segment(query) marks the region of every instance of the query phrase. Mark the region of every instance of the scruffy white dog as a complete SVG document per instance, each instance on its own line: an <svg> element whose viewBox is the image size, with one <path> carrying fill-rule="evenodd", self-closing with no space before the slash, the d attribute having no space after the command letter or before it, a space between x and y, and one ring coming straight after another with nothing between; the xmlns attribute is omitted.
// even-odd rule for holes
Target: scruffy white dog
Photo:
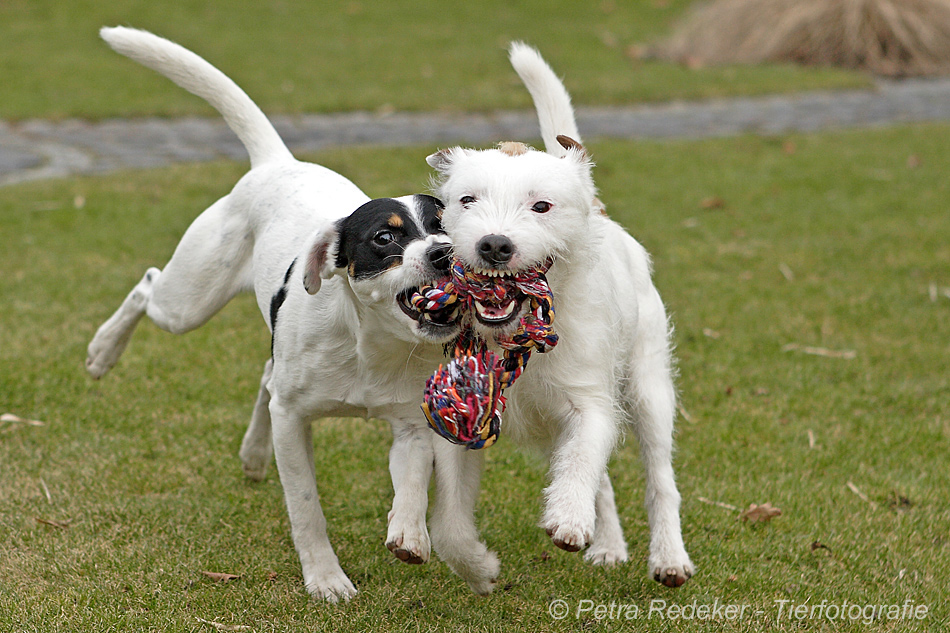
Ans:
<svg viewBox="0 0 950 633"><path fill-rule="evenodd" d="M547 154L513 142L492 150L446 149L430 156L427 162L438 171L437 193L444 202L443 224L454 245L455 254L467 267L497 275L511 275L553 259L548 276L557 314L554 326L561 339L555 350L533 356L523 375L509 390L504 432L518 443L542 448L550 457L550 472L541 524L557 546L572 552L588 547L585 557L596 565L626 561L628 557L606 464L628 422L638 438L646 477L645 495L651 533L649 569L656 580L672 588L683 584L695 571L682 541L679 513L680 497L675 484L671 458L675 402L669 326L663 303L651 280L651 261L644 248L606 215L596 195L591 162L580 142L570 98L559 79L535 50L521 43L510 47L510 60L534 97ZM472 512L477 494L481 451L459 452L438 444L437 477L440 502L432 519L433 542L442 557L455 561L476 536ZM487 339L514 331L526 306L522 296L503 305L475 304L475 328ZM474 556L465 564L453 566L474 588L497 570L494 558Z"/></svg>
<svg viewBox="0 0 950 633"><path fill-rule="evenodd" d="M205 210L187 230L165 269L150 268L111 318L101 326L88 348L87 370L98 379L116 363L144 314L162 329L181 334L203 325L241 290L254 290L261 312L273 332L272 359L266 364L259 396L240 454L246 474L262 479L273 447L307 591L330 601L352 597L357 590L341 568L327 536L314 473L311 420L327 416L376 417L390 422L394 434L389 463L395 492L386 544L403 561L421 563L429 558L430 544L426 528L427 492L433 466L433 436L418 408L425 380L442 357L442 345L459 333L451 308L422 314L407 302L417 286L447 274L450 245L440 226L441 202L424 195L372 201L350 181L327 168L295 160L263 113L237 85L194 53L151 33L125 28L103 28L100 34L115 50L164 75L210 103L219 111L250 153L251 169L229 193Z"/></svg>

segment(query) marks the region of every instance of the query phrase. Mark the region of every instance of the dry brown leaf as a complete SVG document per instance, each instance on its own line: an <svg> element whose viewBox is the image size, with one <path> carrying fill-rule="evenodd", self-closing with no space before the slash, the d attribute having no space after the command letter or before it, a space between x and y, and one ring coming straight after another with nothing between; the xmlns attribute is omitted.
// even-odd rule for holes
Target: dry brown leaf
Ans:
<svg viewBox="0 0 950 633"><path fill-rule="evenodd" d="M712 196L703 199L700 203L700 207L707 210L720 209L724 208L726 205L724 199L718 196Z"/></svg>
<svg viewBox="0 0 950 633"><path fill-rule="evenodd" d="M201 571L202 574L217 582L227 582L241 578L241 576L228 573L224 573L205 571Z"/></svg>
<svg viewBox="0 0 950 633"><path fill-rule="evenodd" d="M757 522L768 522L773 518L782 514L781 509L772 506L770 502L760 505L754 504L750 504L749 508L740 515L740 518L746 521Z"/></svg>

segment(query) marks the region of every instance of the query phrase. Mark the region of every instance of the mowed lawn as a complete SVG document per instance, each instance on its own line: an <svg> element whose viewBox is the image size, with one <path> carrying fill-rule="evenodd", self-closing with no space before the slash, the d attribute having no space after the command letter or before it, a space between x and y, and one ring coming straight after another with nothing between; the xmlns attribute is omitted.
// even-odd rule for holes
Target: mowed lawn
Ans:
<svg viewBox="0 0 950 633"><path fill-rule="evenodd" d="M361 592L350 604L331 606L309 600L304 590L275 471L261 484L245 480L236 457L270 341L252 298L242 296L202 329L178 338L143 322L119 366L98 383L84 373L85 345L149 265L163 265L196 213L231 188L246 166L223 162L0 188L0 410L43 423L0 422L0 630L23 631L319 631L542 631L685 630L684 620L647 618L652 605L748 605L744 618L693 620L691 630L942 630L949 615L945 600L950 591L950 364L950 192L948 188L950 125L921 125L864 131L658 143L591 141L597 179L608 210L654 254L655 278L675 323L682 413L678 420L676 459L685 541L699 572L679 591L659 586L646 573L648 532L636 443L631 435L610 464L632 562L612 569L590 568L579 556L555 549L537 525L545 476L543 463L503 442L490 449L478 512L483 535L504 564L499 589L489 598L476 597L436 558L420 568L401 564L383 546L391 489L387 470L388 428L378 421L324 420L314 425L318 481L336 553ZM397 195L425 188L429 147L343 149L313 157L357 181L372 195ZM789 606L831 603L927 606L925 620L790 619ZM626 623L587 606L612 603L638 607L640 622ZM782 509L767 524L741 521L739 512L755 502ZM548 610L554 599L568 604L568 617L556 621ZM239 575L228 583L214 582L205 571Z"/></svg>
<svg viewBox="0 0 950 633"><path fill-rule="evenodd" d="M200 53L244 86L268 114L352 110L434 110L463 111L529 107L529 98L507 65L504 51L511 40L524 40L537 46L560 73L569 78L573 96L578 104L619 104L644 101L866 86L870 80L854 72L790 66L687 69L673 64L638 61L631 48L663 38L690 7L691 0L594 1L558 0L481 0L477 2L439 2L432 0L179 0L152 2L144 0L4 0L0 5L0 79L3 83L0 119L174 115L213 114L209 107L182 91L169 88L166 80L112 52L97 36L100 26L124 25L151 30Z"/></svg>

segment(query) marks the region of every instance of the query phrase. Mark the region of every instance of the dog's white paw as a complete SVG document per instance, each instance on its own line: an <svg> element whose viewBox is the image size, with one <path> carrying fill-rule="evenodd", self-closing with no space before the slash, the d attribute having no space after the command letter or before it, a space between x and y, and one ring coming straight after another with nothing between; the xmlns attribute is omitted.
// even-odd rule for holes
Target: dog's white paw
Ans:
<svg viewBox="0 0 950 633"><path fill-rule="evenodd" d="M500 574L500 563L495 553L482 546L484 550L474 563L468 567L467 576L462 576L473 592L479 595L489 595L497 585Z"/></svg>
<svg viewBox="0 0 950 633"><path fill-rule="evenodd" d="M548 498L543 517L540 524L557 547L570 552L576 552L584 549L592 543L595 532L596 516L593 496L588 503L577 503L575 491L561 487L556 489L552 487L545 491Z"/></svg>
<svg viewBox="0 0 950 633"><path fill-rule="evenodd" d="M263 455L251 454L247 454L242 453L240 456L242 464L242 469L244 473L249 479L259 482L264 480L270 461L270 454Z"/></svg>
<svg viewBox="0 0 950 633"><path fill-rule="evenodd" d="M498 581L501 567L497 555L476 537L459 538L459 533L444 534L442 530L434 530L433 535L435 548L442 560L459 576L467 583L473 592L479 595L488 595L493 591Z"/></svg>
<svg viewBox="0 0 950 633"><path fill-rule="evenodd" d="M556 546L568 552L577 552L587 547L591 539L591 531L585 530L579 526L570 524L556 524L556 525L545 527L546 532Z"/></svg>
<svg viewBox="0 0 950 633"><path fill-rule="evenodd" d="M386 547L400 560L409 564L422 564L428 562L430 555L430 545L428 536L425 532L419 533L410 534L406 533L396 535L391 535L387 536Z"/></svg>
<svg viewBox="0 0 950 633"><path fill-rule="evenodd" d="M431 544L424 520L420 523L402 519L395 511L390 511L388 517L389 524L386 542L386 547L400 560L409 564L424 564L430 559Z"/></svg>
<svg viewBox="0 0 950 633"><path fill-rule="evenodd" d="M355 587L340 567L336 565L335 569L328 569L314 574L306 583L306 588L309 594L317 599L332 603L336 603L340 601L348 601L358 593Z"/></svg>
<svg viewBox="0 0 950 633"><path fill-rule="evenodd" d="M664 560L656 559L651 555L649 561L649 568L655 580L668 587L675 588L682 586L695 573L695 569L684 550L679 558L669 558Z"/></svg>
<svg viewBox="0 0 950 633"><path fill-rule="evenodd" d="M243 471L248 478L254 481L261 481L265 478L266 472L269 466L273 452L271 443L269 441L256 443L253 437L249 440L246 436L239 451L239 457L241 461Z"/></svg>
<svg viewBox="0 0 950 633"><path fill-rule="evenodd" d="M115 365L126 348L139 321L145 314L154 281L162 271L156 268L150 268L142 279L125 299L120 307L106 322L101 325L87 349L86 369L93 378L98 379L107 373Z"/></svg>
<svg viewBox="0 0 950 633"><path fill-rule="evenodd" d="M610 566L627 562L629 558L625 544L621 543L619 547L615 547L601 546L595 542L584 554L585 561L598 566Z"/></svg>
<svg viewBox="0 0 950 633"><path fill-rule="evenodd" d="M592 506L587 513L569 510L564 511L557 504L549 503L543 519L541 525L556 546L566 551L576 552L586 548L592 542L595 526L595 514ZM590 514L589 518L584 521L584 514Z"/></svg>
<svg viewBox="0 0 950 633"><path fill-rule="evenodd" d="M128 319L116 322L110 319L100 329L87 348L87 358L85 362L86 370L94 379L98 380L114 367L129 342L136 323L138 319L130 323Z"/></svg>

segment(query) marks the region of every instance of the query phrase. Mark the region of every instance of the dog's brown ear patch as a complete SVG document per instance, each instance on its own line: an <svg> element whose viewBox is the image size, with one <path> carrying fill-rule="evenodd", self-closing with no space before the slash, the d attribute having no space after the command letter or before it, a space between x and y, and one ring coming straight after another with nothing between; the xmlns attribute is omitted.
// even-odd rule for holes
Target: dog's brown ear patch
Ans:
<svg viewBox="0 0 950 633"><path fill-rule="evenodd" d="M586 149L577 141L565 135L557 135L556 138L557 142L565 149L570 151L573 150L579 152L581 156L586 158L588 155Z"/></svg>
<svg viewBox="0 0 950 633"><path fill-rule="evenodd" d="M503 141L498 143L497 149L503 153L510 156L520 156L526 154L530 148L524 143L512 141Z"/></svg>

